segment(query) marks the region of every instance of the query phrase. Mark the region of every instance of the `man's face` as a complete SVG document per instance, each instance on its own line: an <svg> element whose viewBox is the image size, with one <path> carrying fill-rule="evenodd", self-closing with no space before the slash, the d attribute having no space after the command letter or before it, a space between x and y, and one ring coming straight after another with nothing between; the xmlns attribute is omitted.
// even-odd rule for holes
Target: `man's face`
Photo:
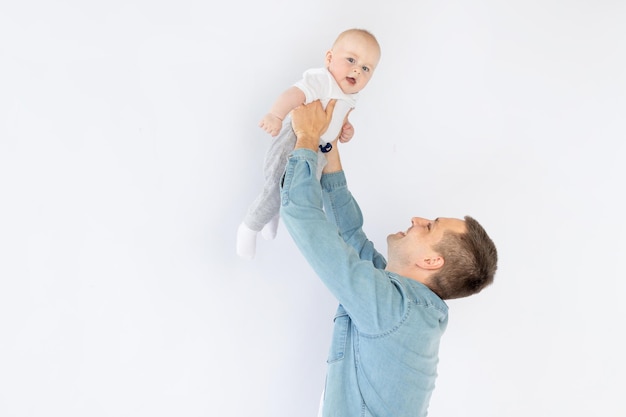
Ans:
<svg viewBox="0 0 626 417"><path fill-rule="evenodd" d="M434 248L441 240L446 231L457 233L464 233L466 229L465 221L460 219L452 218L438 218L431 220L418 217L411 218L411 225L405 232L401 231L387 236L389 258L404 259L409 262L416 262L439 255Z"/></svg>

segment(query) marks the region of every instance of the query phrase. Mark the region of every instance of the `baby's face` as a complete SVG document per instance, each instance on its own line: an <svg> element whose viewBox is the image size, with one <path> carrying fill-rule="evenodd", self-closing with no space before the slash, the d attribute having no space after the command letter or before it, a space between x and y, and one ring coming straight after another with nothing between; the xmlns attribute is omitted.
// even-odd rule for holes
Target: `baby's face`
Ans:
<svg viewBox="0 0 626 417"><path fill-rule="evenodd" d="M351 34L338 41L326 55L326 66L344 93L349 94L357 93L367 85L371 78L380 58L380 51L378 45L371 39L365 36L358 34Z"/></svg>

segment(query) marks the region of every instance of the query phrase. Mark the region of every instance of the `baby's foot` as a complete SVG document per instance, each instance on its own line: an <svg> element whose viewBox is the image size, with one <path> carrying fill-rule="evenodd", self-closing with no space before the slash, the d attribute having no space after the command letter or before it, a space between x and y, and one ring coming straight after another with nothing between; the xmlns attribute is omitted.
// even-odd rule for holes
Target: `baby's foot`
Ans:
<svg viewBox="0 0 626 417"><path fill-rule="evenodd" d="M262 235L265 240L272 240L276 238L279 219L279 215L276 215L264 226L261 232Z"/></svg>
<svg viewBox="0 0 626 417"><path fill-rule="evenodd" d="M237 241L236 246L237 254L241 257L245 259L250 260L254 258L256 250L256 237L258 232L252 230L245 225L246 224L241 223L238 228L237 233Z"/></svg>

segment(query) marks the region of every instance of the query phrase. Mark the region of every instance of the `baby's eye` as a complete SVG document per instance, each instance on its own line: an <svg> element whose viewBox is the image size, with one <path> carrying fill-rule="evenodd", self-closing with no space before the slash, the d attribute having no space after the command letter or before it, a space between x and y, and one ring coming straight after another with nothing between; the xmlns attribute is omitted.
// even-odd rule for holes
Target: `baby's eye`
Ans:
<svg viewBox="0 0 626 417"><path fill-rule="evenodd" d="M368 72L370 71L369 67L365 66L363 66L362 69L364 72Z"/></svg>
<svg viewBox="0 0 626 417"><path fill-rule="evenodd" d="M348 60L347 61L351 63L355 63L355 59L351 57L350 57L346 59Z"/></svg>

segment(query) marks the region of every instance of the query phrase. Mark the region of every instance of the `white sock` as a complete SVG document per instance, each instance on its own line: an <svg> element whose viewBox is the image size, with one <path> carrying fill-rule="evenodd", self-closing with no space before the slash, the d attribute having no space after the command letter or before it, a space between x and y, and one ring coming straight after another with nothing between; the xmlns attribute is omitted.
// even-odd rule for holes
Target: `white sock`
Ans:
<svg viewBox="0 0 626 417"><path fill-rule="evenodd" d="M258 232L252 230L245 225L246 224L241 223L238 228L237 233L237 242L236 246L237 254L241 257L245 259L249 260L253 259L256 251L256 237Z"/></svg>
<svg viewBox="0 0 626 417"><path fill-rule="evenodd" d="M279 219L279 215L276 215L264 226L261 232L262 235L265 240L272 240L276 238Z"/></svg>

